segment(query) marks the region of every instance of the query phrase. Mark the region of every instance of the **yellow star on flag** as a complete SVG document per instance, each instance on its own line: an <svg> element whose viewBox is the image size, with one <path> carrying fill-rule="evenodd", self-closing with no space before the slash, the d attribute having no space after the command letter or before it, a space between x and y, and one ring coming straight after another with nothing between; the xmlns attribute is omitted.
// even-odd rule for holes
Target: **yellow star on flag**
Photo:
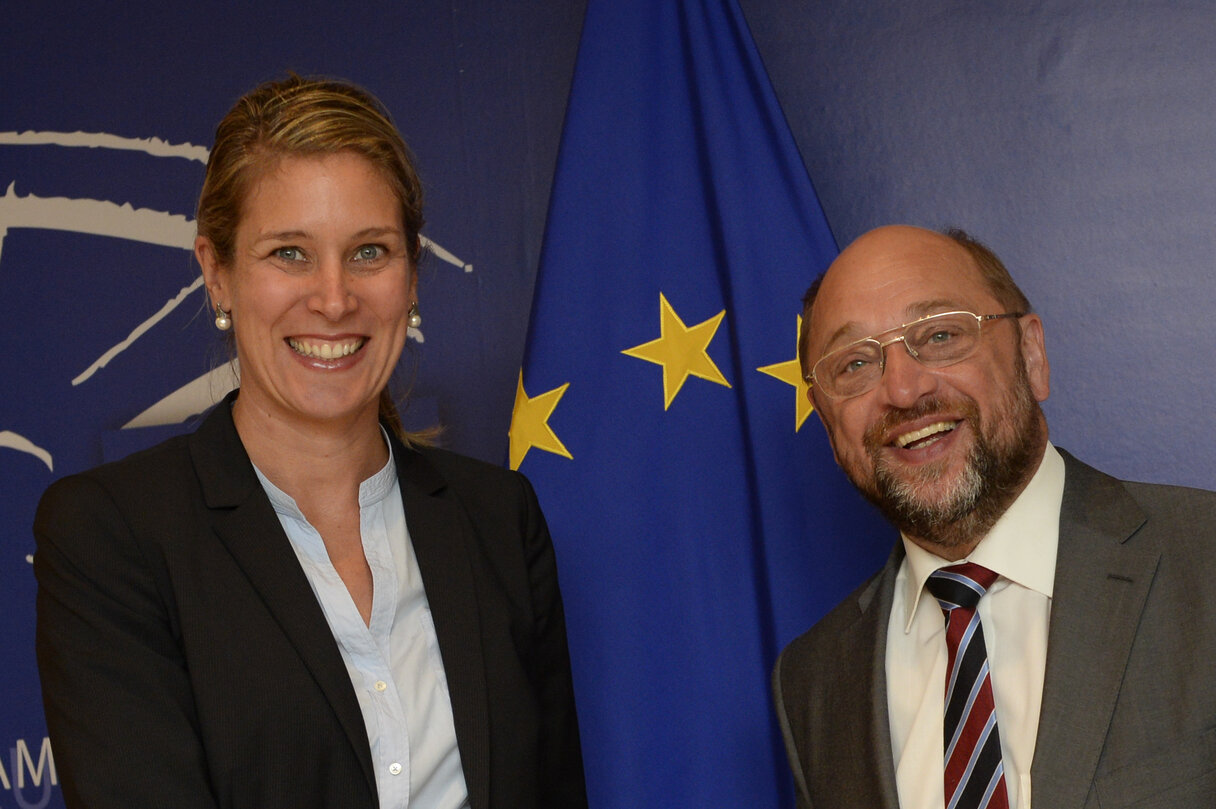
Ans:
<svg viewBox="0 0 1216 809"><path fill-rule="evenodd" d="M571 455L548 424L548 420L570 383L530 398L525 391L521 368L509 432L509 461L511 470L518 470L529 450L533 447L572 459Z"/></svg>
<svg viewBox="0 0 1216 809"><path fill-rule="evenodd" d="M758 368L757 370L792 385L796 390L796 421L795 432L798 432L805 421L814 410L809 395L809 385L804 381L798 356L797 345L801 332L802 318L798 315L795 343L795 355L793 359L783 362Z"/></svg>
<svg viewBox="0 0 1216 809"><path fill-rule="evenodd" d="M664 410L668 408L690 374L730 388L731 386L708 355L707 350L725 314L724 310L708 320L691 327L687 327L668 302L660 291L661 321L661 338L621 351L627 355L663 366Z"/></svg>

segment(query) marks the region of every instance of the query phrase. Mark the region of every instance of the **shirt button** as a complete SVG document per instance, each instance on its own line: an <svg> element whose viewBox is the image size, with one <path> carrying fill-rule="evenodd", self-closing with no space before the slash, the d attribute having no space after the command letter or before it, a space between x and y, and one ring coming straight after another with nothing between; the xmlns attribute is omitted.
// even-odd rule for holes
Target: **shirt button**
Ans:
<svg viewBox="0 0 1216 809"><path fill-rule="evenodd" d="M402 771L402 764L394 762L388 767L390 774L395 776L400 774Z"/></svg>
<svg viewBox="0 0 1216 809"><path fill-rule="evenodd" d="M382 692L386 690L387 686L386 682L382 680L378 680L374 685L375 691Z"/></svg>

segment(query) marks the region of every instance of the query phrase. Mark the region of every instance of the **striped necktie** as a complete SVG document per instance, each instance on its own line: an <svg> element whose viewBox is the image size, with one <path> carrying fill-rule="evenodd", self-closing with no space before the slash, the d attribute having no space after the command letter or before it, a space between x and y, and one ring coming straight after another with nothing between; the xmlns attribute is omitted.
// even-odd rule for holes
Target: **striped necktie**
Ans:
<svg viewBox="0 0 1216 809"><path fill-rule="evenodd" d="M997 573L975 564L967 563L943 568L930 575L926 586L937 599L945 616L948 665L944 709L944 776L946 809L1009 809L988 661L982 627L976 608L979 600L997 578Z"/></svg>

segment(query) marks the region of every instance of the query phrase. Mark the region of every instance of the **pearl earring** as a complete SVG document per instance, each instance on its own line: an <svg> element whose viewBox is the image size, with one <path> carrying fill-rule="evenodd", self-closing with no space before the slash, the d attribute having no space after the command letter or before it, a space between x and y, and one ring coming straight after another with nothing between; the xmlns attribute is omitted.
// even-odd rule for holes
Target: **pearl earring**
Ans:
<svg viewBox="0 0 1216 809"><path fill-rule="evenodd" d="M416 329L422 324L422 318L418 310L417 301L411 304L408 314L407 322L409 327Z"/></svg>
<svg viewBox="0 0 1216 809"><path fill-rule="evenodd" d="M232 320L230 314L226 312L217 304L215 308L215 327L221 331L226 331L230 329L232 325Z"/></svg>

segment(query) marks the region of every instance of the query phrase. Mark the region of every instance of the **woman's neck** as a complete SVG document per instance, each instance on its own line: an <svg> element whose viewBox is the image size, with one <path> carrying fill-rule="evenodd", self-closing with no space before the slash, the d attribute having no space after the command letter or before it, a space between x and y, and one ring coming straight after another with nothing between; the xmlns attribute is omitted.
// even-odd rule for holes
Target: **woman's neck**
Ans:
<svg viewBox="0 0 1216 809"><path fill-rule="evenodd" d="M388 450L379 425L376 406L347 419L306 420L302 419L287 419L239 395L233 405L233 421L252 463L276 486L299 502L318 497L328 499L349 492L357 492L359 484L379 471L389 459Z"/></svg>

